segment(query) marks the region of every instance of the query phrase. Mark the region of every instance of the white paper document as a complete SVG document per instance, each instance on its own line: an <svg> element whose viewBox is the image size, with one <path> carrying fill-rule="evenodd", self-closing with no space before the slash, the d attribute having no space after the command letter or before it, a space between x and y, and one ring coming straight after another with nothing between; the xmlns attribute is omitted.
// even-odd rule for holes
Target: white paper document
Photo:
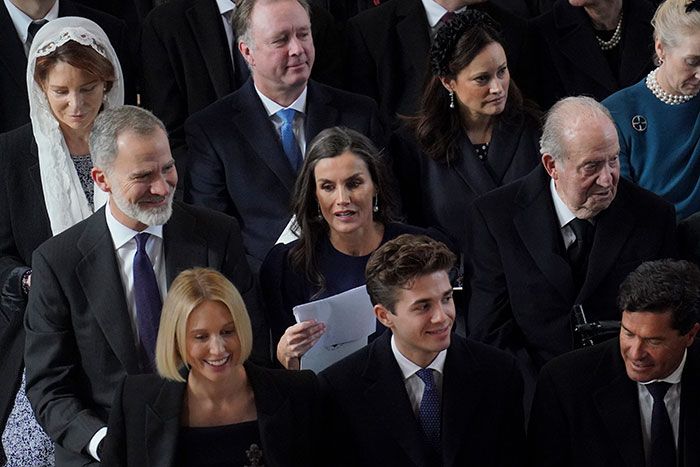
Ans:
<svg viewBox="0 0 700 467"><path fill-rule="evenodd" d="M312 320L325 323L326 330L319 340L301 359L301 369L312 369L317 373L344 357L366 345L368 336L376 331L376 319L370 299L364 285L334 296L294 307L293 312L297 322Z"/></svg>
<svg viewBox="0 0 700 467"><path fill-rule="evenodd" d="M280 235L276 243L277 244L281 244L279 243L286 244L290 243L293 241L298 239L298 236L293 232L292 228L295 223L295 217L293 214L290 220L283 231Z"/></svg>

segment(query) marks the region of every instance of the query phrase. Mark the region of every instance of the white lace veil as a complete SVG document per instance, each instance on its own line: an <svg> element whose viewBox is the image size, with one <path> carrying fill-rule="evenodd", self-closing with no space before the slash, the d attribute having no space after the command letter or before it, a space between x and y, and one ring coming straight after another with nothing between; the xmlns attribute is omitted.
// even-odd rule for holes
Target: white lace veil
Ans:
<svg viewBox="0 0 700 467"><path fill-rule="evenodd" d="M104 31L96 24L88 19L77 17L61 17L47 23L37 32L29 52L26 78L34 137L38 147L39 164L43 193L53 235L59 233L91 215L92 211L86 198L58 122L51 112L46 95L34 79L34 72L37 57L47 55L60 46L71 40L93 48L108 59L114 67L116 79L110 91L105 94L104 109L122 105L124 98L124 87L122 71L118 58ZM108 195L95 186L94 191L94 210L100 208L108 199Z"/></svg>

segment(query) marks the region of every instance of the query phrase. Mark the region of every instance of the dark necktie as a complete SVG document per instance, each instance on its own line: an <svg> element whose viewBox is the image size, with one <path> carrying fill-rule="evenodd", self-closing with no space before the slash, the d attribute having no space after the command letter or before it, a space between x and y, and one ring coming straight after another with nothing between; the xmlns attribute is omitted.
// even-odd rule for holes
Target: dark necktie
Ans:
<svg viewBox="0 0 700 467"><path fill-rule="evenodd" d="M576 241L568 248L567 252L574 276L575 281L579 287L584 281L588 263L588 259L593 241L595 230L594 226L589 221L584 219L575 218L568 223L576 237Z"/></svg>
<svg viewBox="0 0 700 467"><path fill-rule="evenodd" d="M27 44L27 48L30 48L36 33L49 21L45 19L40 19L42 20L33 21L29 24L28 28L28 32L26 44Z"/></svg>
<svg viewBox="0 0 700 467"><path fill-rule="evenodd" d="M442 25L446 25L450 23L457 15L455 12L451 11L447 11L440 19L439 21Z"/></svg>
<svg viewBox="0 0 700 467"><path fill-rule="evenodd" d="M429 442L432 447L439 452L441 452L440 441L440 429L441 415L439 394L433 378L433 370L429 368L424 368L417 371L416 375L424 382L425 386L419 408L420 423Z"/></svg>
<svg viewBox="0 0 700 467"><path fill-rule="evenodd" d="M652 412L651 429L651 445L649 461L649 467L677 467L675 444L671 422L664 400L665 395L672 384L667 382L657 382L645 385L654 400Z"/></svg>
<svg viewBox="0 0 700 467"><path fill-rule="evenodd" d="M295 109L282 109L275 114L280 117L282 121L282 125L280 129L281 142L285 153L295 173L298 173L302 163L302 157L299 145L294 134L293 127L294 118L297 112Z"/></svg>
<svg viewBox="0 0 700 467"><path fill-rule="evenodd" d="M146 244L150 234L146 233L140 233L135 236L137 247L133 262L134 294L136 307L139 336L142 348L143 359L142 363L144 371L151 372L155 369L154 362L154 355L162 303L158 285L151 261L146 252Z"/></svg>

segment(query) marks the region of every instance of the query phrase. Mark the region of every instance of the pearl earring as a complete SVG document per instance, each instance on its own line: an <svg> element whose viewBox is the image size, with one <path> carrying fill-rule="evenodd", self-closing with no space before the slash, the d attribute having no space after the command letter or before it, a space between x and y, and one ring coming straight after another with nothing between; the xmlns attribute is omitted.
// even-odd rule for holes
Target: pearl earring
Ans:
<svg viewBox="0 0 700 467"><path fill-rule="evenodd" d="M454 99L454 91L452 90L450 90L449 94L450 100L449 106L452 110L453 109L455 108Z"/></svg>

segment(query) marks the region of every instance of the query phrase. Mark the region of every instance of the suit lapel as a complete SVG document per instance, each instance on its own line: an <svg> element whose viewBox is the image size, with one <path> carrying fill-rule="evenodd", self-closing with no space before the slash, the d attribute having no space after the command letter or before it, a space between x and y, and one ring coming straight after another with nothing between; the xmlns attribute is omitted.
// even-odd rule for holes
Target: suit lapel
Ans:
<svg viewBox="0 0 700 467"><path fill-rule="evenodd" d="M49 238L53 236L47 211L45 207L45 200L42 186L38 156L38 150L34 138L32 138L29 156L34 162L28 169L28 174L34 193L33 199L36 200L36 209L35 214L37 217L35 227L39 232L40 238Z"/></svg>
<svg viewBox="0 0 700 467"><path fill-rule="evenodd" d="M330 127L334 126L338 120L338 109L330 104L330 96L318 85L311 81L308 84L306 120L305 136L306 135L307 144L323 130Z"/></svg>
<svg viewBox="0 0 700 467"><path fill-rule="evenodd" d="M524 178L522 187L516 196L515 203L521 207L514 218L515 227L533 260L546 278L568 302L574 297L575 292L572 274L568 262L560 255L558 251L562 241L558 227L558 222L551 197L549 186L549 178L544 168L540 166Z"/></svg>
<svg viewBox="0 0 700 467"><path fill-rule="evenodd" d="M168 287L179 273L195 265L209 265L206 240L199 234L197 229L196 218L188 213L176 202L173 206L173 213L170 219L164 226L164 248L166 271L166 280Z"/></svg>
<svg viewBox="0 0 700 467"><path fill-rule="evenodd" d="M169 467L175 464L175 457L180 426L180 416L186 387L185 383L162 382L161 390L153 403L146 406L145 433L146 456L148 467Z"/></svg>
<svg viewBox="0 0 700 467"><path fill-rule="evenodd" d="M681 395L679 441L678 440L680 467L700 466L700 400L698 396L700 392L700 347L696 344L688 349L688 354L682 378Z"/></svg>
<svg viewBox="0 0 700 467"><path fill-rule="evenodd" d="M114 249L114 245L105 221L105 209L103 208L85 221L87 226L78 241L77 247L83 253L83 259L76 265L76 273L88 301L88 305L112 350L128 374L134 374L139 372L138 358L125 295Z"/></svg>
<svg viewBox="0 0 700 467"><path fill-rule="evenodd" d="M610 91L617 89L618 84L608 64L595 39L585 13L581 7L573 7L567 2L558 2L553 7L553 11L558 42L558 46L562 53L581 73L590 77Z"/></svg>
<svg viewBox="0 0 700 467"><path fill-rule="evenodd" d="M366 385L365 398L373 409L378 421L385 427L385 432L391 437L413 462L417 466L429 465L432 456L426 444L425 437L411 407L403 380L403 376L393 355L390 346L391 332L385 332L372 347L366 368L362 377Z"/></svg>
<svg viewBox="0 0 700 467"><path fill-rule="evenodd" d="M216 2L209 0L201 0L194 3L185 13L188 22L192 30L201 54L206 64L207 71L218 99L234 91L233 67L225 34ZM224 54L224 60L221 59Z"/></svg>
<svg viewBox="0 0 700 467"><path fill-rule="evenodd" d="M611 439L612 447L618 451L621 459L625 459L627 467L636 467L645 465L644 452L641 431L641 420L636 383L628 378L619 350L619 345L610 345L613 361L602 359L600 368L605 378L614 375L607 386L600 388L594 395L594 406L603 422L604 428Z"/></svg>
<svg viewBox="0 0 700 467"><path fill-rule="evenodd" d="M585 280L577 297L577 303L581 303L594 292L597 287L614 265L627 240L634 230L634 219L629 211L624 185L619 183L617 196L611 205L598 216L593 243L589 257L589 262Z"/></svg>
<svg viewBox="0 0 700 467"><path fill-rule="evenodd" d="M400 46L400 50L409 50L413 52L410 55L411 63L413 70L403 70L402 72L411 72L411 75L416 76L421 84L428 67L428 53L430 46L430 38L428 30L428 21L421 1L413 1L403 0L402 5L397 6L397 15L399 19L396 27Z"/></svg>
<svg viewBox="0 0 700 467"><path fill-rule="evenodd" d="M447 466L456 465L458 454L462 451L477 450L481 447L471 445L471 438L468 433L470 426L470 421L474 419L473 413L479 400L482 400L483 384L479 384L480 380L478 375L477 363L468 352L453 341L448 349L445 364L442 397L442 430L443 465ZM456 424L455 420L460 420Z"/></svg>
<svg viewBox="0 0 700 467"><path fill-rule="evenodd" d="M5 93L17 92L27 97L26 84L26 77L27 59L24 53L24 46L18 37L17 32L6 8L3 3L0 7L0 44L3 44L0 48L0 63L4 63L5 73L12 77L17 86L15 90L7 89L2 90Z"/></svg>
<svg viewBox="0 0 700 467"><path fill-rule="evenodd" d="M296 176L284 152L273 125L268 118L267 113L254 88L253 82L251 77L236 95L240 98L234 110L235 114L233 124L237 126L240 133L263 163L275 174L285 188L292 194ZM252 153L248 157L255 157Z"/></svg>
<svg viewBox="0 0 700 467"><path fill-rule="evenodd" d="M522 123L522 117L519 117L520 122L507 122L502 119L500 119L494 128L489 149L489 164L495 177L494 183L497 187L501 185L506 173L512 164L516 153L517 146L524 128L518 123Z"/></svg>
<svg viewBox="0 0 700 467"><path fill-rule="evenodd" d="M453 169L459 177L467 186L471 191L477 195L481 195L496 188L497 186L491 175L485 166L483 162L478 159L474 151L472 144L466 136L461 136L459 145L460 151L460 155L452 164Z"/></svg>

